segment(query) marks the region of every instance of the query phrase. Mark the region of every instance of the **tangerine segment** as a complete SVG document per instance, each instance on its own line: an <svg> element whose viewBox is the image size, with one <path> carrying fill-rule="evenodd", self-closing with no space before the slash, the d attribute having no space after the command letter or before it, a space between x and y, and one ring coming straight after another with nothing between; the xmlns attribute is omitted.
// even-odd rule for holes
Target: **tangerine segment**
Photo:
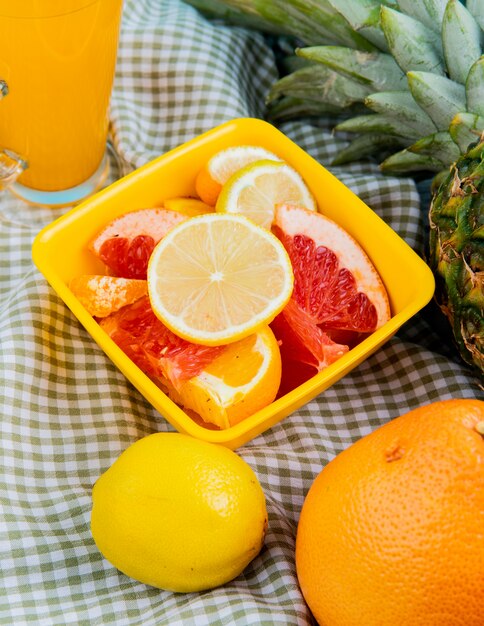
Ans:
<svg viewBox="0 0 484 626"><path fill-rule="evenodd" d="M134 302L147 295L147 282L143 280L128 279L101 275L82 275L74 278L70 283L69 287L74 294L90 314L95 317L103 318Z"/></svg>
<svg viewBox="0 0 484 626"><path fill-rule="evenodd" d="M275 208L278 204L289 203L307 208L312 211L317 211L315 199L300 174L286 163L267 160L262 160L248 165L234 174L224 185L216 205L216 211L224 213L239 213L244 215L265 228L270 229L274 219Z"/></svg>
<svg viewBox="0 0 484 626"><path fill-rule="evenodd" d="M336 328L366 332L372 331L386 323L391 317L390 307L387 292L378 273L368 257L358 243L342 228L332 220L321 214L288 204L277 206L274 223L277 231L289 252L296 276L294 293L294 297L301 308L309 314L317 324L321 324L323 328Z"/></svg>
<svg viewBox="0 0 484 626"><path fill-rule="evenodd" d="M244 338L274 318L290 299L293 286L293 274L289 257L280 241L271 233L242 216L223 214L207 214L181 223L168 233L154 249L148 268L148 291L154 312L167 327L186 340L206 345L222 345Z"/></svg>
<svg viewBox="0 0 484 626"><path fill-rule="evenodd" d="M215 206L217 200L223 185L234 173L250 163L260 160L267 159L278 161L279 157L260 146L245 145L241 146L236 146L225 149L213 155L200 171L196 179L195 186L198 194L202 201L211 206Z"/></svg>
<svg viewBox="0 0 484 626"><path fill-rule="evenodd" d="M163 208L148 208L129 212L111 221L95 238L91 243L89 247L92 252L102 260L115 275L127 278L146 279L146 271L149 258L156 244L177 224L186 220L187 216L181 213Z"/></svg>
<svg viewBox="0 0 484 626"><path fill-rule="evenodd" d="M183 381L175 387L165 381L159 381L160 385L175 402L186 409L194 411L206 422L223 429L233 426L271 403L277 394L281 379L281 358L278 343L269 327L265 325L257 332L241 340L228 345L223 352L210 363L195 377Z"/></svg>

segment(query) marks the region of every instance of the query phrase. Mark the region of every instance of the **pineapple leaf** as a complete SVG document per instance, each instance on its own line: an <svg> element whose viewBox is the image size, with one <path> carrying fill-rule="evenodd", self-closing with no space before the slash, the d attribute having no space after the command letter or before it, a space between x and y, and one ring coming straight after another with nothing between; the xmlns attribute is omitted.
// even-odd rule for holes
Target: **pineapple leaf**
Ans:
<svg viewBox="0 0 484 626"><path fill-rule="evenodd" d="M381 4L389 4L386 2L381 2L378 0L329 0L335 10L336 10L344 17L354 30L361 34L381 50L388 51L386 41L380 26L380 10Z"/></svg>
<svg viewBox="0 0 484 626"><path fill-rule="evenodd" d="M416 131L422 136L430 134L436 131L436 127L425 111L417 104L409 91L390 91L371 94L365 99L365 105L370 109L376 112L392 117L396 117L400 119Z"/></svg>
<svg viewBox="0 0 484 626"><path fill-rule="evenodd" d="M481 135L484 131L484 117L471 113L462 112L457 114L453 119L449 127L449 132L453 140L459 147L462 153L466 152L470 143L475 142Z"/></svg>
<svg viewBox="0 0 484 626"><path fill-rule="evenodd" d="M234 23L248 26L255 29L275 34L291 35L310 45L315 45L323 43L333 43L366 50L374 49L374 46L361 35L353 30L344 17L334 10L328 0L186 0L200 10L229 20Z"/></svg>
<svg viewBox="0 0 484 626"><path fill-rule="evenodd" d="M402 138L386 134L366 134L357 137L352 141L346 147L339 151L337 156L332 160L331 164L337 166L360 160L364 157L380 153L383 150L392 150L405 145Z"/></svg>
<svg viewBox="0 0 484 626"><path fill-rule="evenodd" d="M418 20L431 29L439 33L441 27L443 16L447 2L447 0L398 0L398 4L400 11Z"/></svg>
<svg viewBox="0 0 484 626"><path fill-rule="evenodd" d="M315 47L301 48L296 50L297 55L310 60L324 64L339 73L366 84L371 84L375 90L400 90L408 84L404 74L390 55L379 52L365 52L337 46L317 46Z"/></svg>
<svg viewBox="0 0 484 626"><path fill-rule="evenodd" d="M395 135L411 139L416 139L421 135L412 128L397 118L392 118L384 115L372 113L372 114L359 116L345 120L335 126L335 130L339 131L365 133L382 134L386 133L391 135Z"/></svg>
<svg viewBox="0 0 484 626"><path fill-rule="evenodd" d="M207 16L221 18L232 24L254 29L267 33L278 34L285 34L287 31L281 31L281 27L276 27L272 22L261 17L238 9L223 0L185 0L186 3L192 6Z"/></svg>
<svg viewBox="0 0 484 626"><path fill-rule="evenodd" d="M442 39L444 55L448 72L451 79L461 83L465 84L468 73L472 65L481 56L481 30L478 24L469 11L457 0L449 0L444 15L442 26Z"/></svg>
<svg viewBox="0 0 484 626"><path fill-rule="evenodd" d="M323 102L302 99L287 96L282 98L270 106L268 112L268 119L275 121L286 120L303 117L316 117L326 115L334 116L341 115L341 107ZM361 113L365 108L362 104L357 104L348 108L348 112L354 114Z"/></svg>
<svg viewBox="0 0 484 626"><path fill-rule="evenodd" d="M475 62L469 71L465 86L466 90L467 108L471 113L475 113L481 116L484 116L484 56Z"/></svg>
<svg viewBox="0 0 484 626"><path fill-rule="evenodd" d="M432 156L421 154L417 154L405 149L393 154L384 160L380 165L380 169L385 173L400 174L406 174L410 172L417 172L426 171L439 172L445 168L445 164Z"/></svg>
<svg viewBox="0 0 484 626"><path fill-rule="evenodd" d="M329 104L340 108L345 108L357 102L363 102L366 96L371 92L371 88L341 75L322 65L316 64L298 70L282 78L272 86L267 97L267 103L271 103L280 97L287 96Z"/></svg>
<svg viewBox="0 0 484 626"><path fill-rule="evenodd" d="M436 158L444 163L449 165L458 159L460 155L459 147L456 145L448 131L440 131L422 138L407 148L408 151L418 154L428 155Z"/></svg>
<svg viewBox="0 0 484 626"><path fill-rule="evenodd" d="M249 6L251 10L265 19L276 24L287 32L301 39L308 44L333 43L364 50L371 50L375 47L367 40L353 29L343 16L335 10L328 0L230 0L230 4L245 5Z"/></svg>
<svg viewBox="0 0 484 626"><path fill-rule="evenodd" d="M420 22L409 16L403 14L388 7L382 6L381 11L381 25L389 48L396 61L404 72L413 71L426 71L436 74L443 75L445 71L444 62L441 52L441 40L439 35L425 26Z"/></svg>
<svg viewBox="0 0 484 626"><path fill-rule="evenodd" d="M435 124L438 130L443 130L447 129L455 114L466 110L466 103L465 90L464 86L445 77L425 72L408 72L407 76L410 90L414 98L424 111L426 111Z"/></svg>
<svg viewBox="0 0 484 626"><path fill-rule="evenodd" d="M484 3L480 0L467 0L467 8L472 15L480 26L484 32Z"/></svg>

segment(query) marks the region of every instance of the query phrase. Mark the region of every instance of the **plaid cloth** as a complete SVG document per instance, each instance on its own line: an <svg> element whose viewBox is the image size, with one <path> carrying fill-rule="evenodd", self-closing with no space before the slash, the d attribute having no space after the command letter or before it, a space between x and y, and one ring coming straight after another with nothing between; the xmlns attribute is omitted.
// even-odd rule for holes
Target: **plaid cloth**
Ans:
<svg viewBox="0 0 484 626"><path fill-rule="evenodd" d="M104 355L31 263L31 242L40 228L65 211L27 207L5 192L0 196L0 373L1 423L0 624L39 624L134 625L311 624L312 620L297 584L294 559L296 525L303 500L313 480L327 462L354 441L403 412L432 401L454 397L483 397L477 381L458 357L434 304L409 321L382 349L310 403L237 451L256 471L267 498L269 527L264 549L239 578L221 588L201 594L175 594L151 588L126 577L109 564L96 549L89 528L92 484L133 441L154 432L171 430L170 426L138 393ZM113 179L226 120L241 116L265 117L264 98L277 73L274 55L266 40L259 34L207 20L180 0L131 0L125 4L116 80L112 101L112 175ZM383 177L372 163L361 163L332 170L421 254L425 244L426 208L412 179ZM330 122L302 120L279 124L284 132L326 166L346 140L332 135Z"/></svg>

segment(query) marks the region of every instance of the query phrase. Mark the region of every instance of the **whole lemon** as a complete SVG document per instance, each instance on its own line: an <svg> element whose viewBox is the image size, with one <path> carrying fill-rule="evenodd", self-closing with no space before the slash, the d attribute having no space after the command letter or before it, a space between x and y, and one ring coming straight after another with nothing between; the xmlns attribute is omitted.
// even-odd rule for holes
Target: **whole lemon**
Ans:
<svg viewBox="0 0 484 626"><path fill-rule="evenodd" d="M206 442L178 433L157 433L140 439L123 452L115 462L95 483L92 495L91 531L97 547L107 560L126 575L151 586L177 592L194 592L213 588L226 583L238 576L260 551L263 544L267 525L267 514L264 493L256 476L248 464L233 451L220 445Z"/></svg>

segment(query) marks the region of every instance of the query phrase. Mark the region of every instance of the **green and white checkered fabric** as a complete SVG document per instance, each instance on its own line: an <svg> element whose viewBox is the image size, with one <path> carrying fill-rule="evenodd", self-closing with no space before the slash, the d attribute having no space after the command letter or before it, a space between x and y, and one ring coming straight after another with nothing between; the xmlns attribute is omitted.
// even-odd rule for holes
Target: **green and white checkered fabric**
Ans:
<svg viewBox="0 0 484 626"><path fill-rule="evenodd" d="M172 430L169 425L138 393L104 355L34 267L31 260L31 243L38 230L64 211L28 208L4 191L0 198L0 381L1 421L0 624L24 625L211 625L312 624L311 617L298 588L294 562L295 531L301 506L314 477L329 460L360 437L398 415L427 402L454 397L483 397L476 380L458 358L436 308L431 304L371 358L299 411L237 451L256 471L268 500L269 530L263 551L236 581L204 594L174 594L150 588L124 576L103 559L93 543L89 527L92 485L128 445L149 433ZM208 21L180 0L132 0L125 4L116 82L112 101L113 177L118 176L212 127L237 116L265 117L264 97L277 75L274 55L261 35ZM374 164L362 163L332 170L419 252L423 252L427 217L413 180L382 177ZM308 120L281 124L282 130L326 166L345 140L332 135L329 122Z"/></svg>

